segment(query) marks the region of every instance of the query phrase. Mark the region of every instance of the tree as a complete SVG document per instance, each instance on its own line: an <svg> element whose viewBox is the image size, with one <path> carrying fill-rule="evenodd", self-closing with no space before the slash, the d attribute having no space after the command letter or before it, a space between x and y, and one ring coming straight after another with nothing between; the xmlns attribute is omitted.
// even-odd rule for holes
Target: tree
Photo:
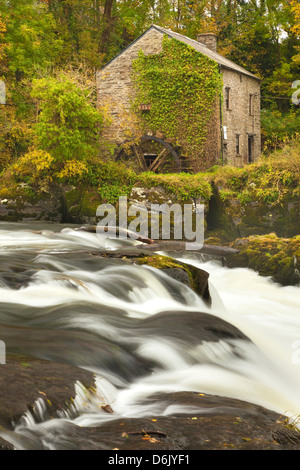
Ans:
<svg viewBox="0 0 300 470"><path fill-rule="evenodd" d="M19 80L24 77L33 77L37 72L37 70L44 70L53 65L62 47L62 43L56 34L56 24L51 13L49 13L47 5L33 0L28 0L25 2L21 0L15 0L12 8L8 2L4 0L0 0L0 7L3 17L6 22L5 47L8 69Z"/></svg>
<svg viewBox="0 0 300 470"><path fill-rule="evenodd" d="M52 77L34 80L33 85L32 96L36 99L39 110L39 114L38 121L34 127L37 140L37 146L42 150L46 151L58 162L64 163L76 160L83 161L98 154L99 150L99 142L104 123L103 115L89 103L86 90L79 87L77 83L64 74L61 74L57 77Z"/></svg>
<svg viewBox="0 0 300 470"><path fill-rule="evenodd" d="M292 33L294 33L296 37L300 38L300 4L295 0L291 3L292 8L292 12L294 19L294 23L292 27ZM297 53L293 58L294 62L295 62L300 65L300 46L297 46Z"/></svg>

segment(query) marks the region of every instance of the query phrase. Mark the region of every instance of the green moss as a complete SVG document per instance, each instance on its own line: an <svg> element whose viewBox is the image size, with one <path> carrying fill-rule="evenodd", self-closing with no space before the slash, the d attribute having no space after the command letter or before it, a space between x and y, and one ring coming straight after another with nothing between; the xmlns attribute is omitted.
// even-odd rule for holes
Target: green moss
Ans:
<svg viewBox="0 0 300 470"><path fill-rule="evenodd" d="M158 269L173 268L181 268L182 270L182 264L178 263L171 258L166 257L164 256L155 255L136 259L136 263L140 265L147 265Z"/></svg>
<svg viewBox="0 0 300 470"><path fill-rule="evenodd" d="M212 189L211 185L207 180L204 174L200 173L193 175L183 173L175 174L157 174L150 172L139 174L138 179L139 184L149 188L160 186L162 186L170 195L183 202L199 198L205 201L209 200L212 194Z"/></svg>
<svg viewBox="0 0 300 470"><path fill-rule="evenodd" d="M174 259L157 255L153 255L155 256L150 256L139 258L135 261L137 264L150 266L154 268L163 270L168 273L180 270L182 274L186 276L188 281L187 283L190 288L200 296L203 300L209 304L211 301L208 285L208 276L207 272L182 262L175 261ZM186 282L182 275L180 277L180 282Z"/></svg>
<svg viewBox="0 0 300 470"><path fill-rule="evenodd" d="M299 154L290 164L287 158L281 159L263 158L259 161L244 168L226 167L218 167L210 176L218 190L223 201L234 198L238 199L243 206L254 201L260 201L266 204L274 205L283 204L285 198L298 197L300 180L299 161Z"/></svg>
<svg viewBox="0 0 300 470"><path fill-rule="evenodd" d="M300 283L300 275L299 271L300 265L300 236L290 238L281 238L273 233L259 236L251 236L247 238L239 239L230 245L238 249L239 253L231 257L227 260L227 264L231 267L244 266L259 272L260 275L273 277L272 278L283 285L294 285Z"/></svg>

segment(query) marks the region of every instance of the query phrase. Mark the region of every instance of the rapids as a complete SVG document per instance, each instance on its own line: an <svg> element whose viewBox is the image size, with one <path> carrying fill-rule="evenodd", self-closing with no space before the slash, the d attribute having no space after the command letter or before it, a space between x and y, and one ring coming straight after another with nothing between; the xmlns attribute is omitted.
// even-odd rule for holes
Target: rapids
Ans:
<svg viewBox="0 0 300 470"><path fill-rule="evenodd" d="M94 372L97 378L95 394L87 400L84 388L80 383L76 384L76 397L72 409L61 411L55 419L47 420L43 400L37 401L34 412L28 411L5 438L17 448L30 448L29 442L42 439L46 448L55 449L55 428L74 422L81 426L98 426L120 417L135 417L155 415L170 415L175 412L192 413L192 408L147 399L158 392L194 391L235 398L257 404L292 417L300 415L300 287L282 287L248 269L228 269L216 261L185 253L181 259L210 273L209 282L212 304L209 308L191 289L153 268L126 264L112 259L97 257L97 249L105 247L108 252L121 245L139 242L102 238L97 235L68 227L43 224L1 224L0 231L0 340L5 340L8 353L24 352L38 358L69 363ZM200 322L208 318L223 334L217 335L204 333ZM113 408L115 414L108 414L99 409L99 402L105 402ZM234 334L226 334L227 324Z"/></svg>

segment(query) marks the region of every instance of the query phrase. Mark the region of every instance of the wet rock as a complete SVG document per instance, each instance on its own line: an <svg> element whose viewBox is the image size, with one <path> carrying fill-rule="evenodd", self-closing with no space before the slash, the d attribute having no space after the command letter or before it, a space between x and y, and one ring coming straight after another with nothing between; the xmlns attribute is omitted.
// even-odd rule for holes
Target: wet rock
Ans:
<svg viewBox="0 0 300 470"><path fill-rule="evenodd" d="M92 373L72 365L48 361L39 359L25 355L8 355L6 359L6 365L1 365L0 386L1 391L0 414L0 425L8 429L13 429L13 423L16 423L27 410L32 408L36 400L43 399L50 415L58 410L67 408L75 396L75 382L80 381L85 387L89 388L94 385L94 377Z"/></svg>
<svg viewBox="0 0 300 470"><path fill-rule="evenodd" d="M54 194L42 194L32 200L24 195L18 195L13 199L4 199L0 200L0 220L9 222L22 221L43 221L62 222L61 205L60 199Z"/></svg>
<svg viewBox="0 0 300 470"><path fill-rule="evenodd" d="M148 418L121 420L115 422L108 432L116 432L110 443L121 450L241 450L275 450L300 449L300 432L288 428L284 423L283 418L276 413L259 406L230 398L183 392L168 395L164 398L171 404L190 406L194 407L194 412L190 414L179 414L171 416L155 416Z"/></svg>
<svg viewBox="0 0 300 470"><path fill-rule="evenodd" d="M34 357L40 360L52 361L57 364L64 364L66 367L71 366L93 370L100 370L104 375L106 374L118 381L128 381L138 376L149 372L149 364L145 361L133 355L130 350L130 344L127 349L113 341L109 341L96 335L84 331L79 329L78 331L63 329L35 328L0 325L1 340L6 343L6 349L8 354L27 355Z"/></svg>
<svg viewBox="0 0 300 470"><path fill-rule="evenodd" d="M153 256L146 256L135 259L137 264L150 266L161 270L169 276L181 283L189 286L193 290L209 305L211 300L208 281L209 275L206 271L164 256L155 255Z"/></svg>
<svg viewBox="0 0 300 470"><path fill-rule="evenodd" d="M176 339L183 342L185 341L190 345L198 345L204 342L218 342L222 340L231 342L232 352L238 355L240 354L238 347L235 347L234 340L250 341L248 337L237 328L231 324L213 315L200 312L185 312L185 313L173 311L171 312L161 312L153 316L143 320L140 325L141 331L146 331L148 336Z"/></svg>
<svg viewBox="0 0 300 470"><path fill-rule="evenodd" d="M285 422L285 418L274 412L257 405L230 398L190 392L180 392L167 394L156 395L149 398L149 403L159 402L167 405L191 407L191 413L176 412L171 416L156 415L138 418L118 418L105 422L97 427L81 427L66 421L51 429L52 446L57 450L101 450L110 452L104 454L104 458L115 456L120 451L138 451L177 450L181 452L191 450L300 450L300 433L294 429L290 429ZM43 429L34 431L30 434L25 432L16 436L8 435L8 440L13 441L22 448L29 449L45 449Z"/></svg>

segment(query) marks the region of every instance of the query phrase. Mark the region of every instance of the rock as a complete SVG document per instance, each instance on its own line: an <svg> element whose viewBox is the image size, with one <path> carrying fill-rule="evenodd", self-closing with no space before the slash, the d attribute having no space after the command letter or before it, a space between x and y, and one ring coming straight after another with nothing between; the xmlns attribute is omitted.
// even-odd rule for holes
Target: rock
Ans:
<svg viewBox="0 0 300 470"><path fill-rule="evenodd" d="M72 365L38 359L27 355L8 355L6 359L6 365L1 365L0 386L1 392L0 415L0 425L8 429L13 429L12 422L17 423L21 417L27 410L32 408L36 400L40 398L44 400L50 416L58 410L67 409L75 395L75 384L78 380L87 388L91 388L94 384L94 377L92 373Z"/></svg>
<svg viewBox="0 0 300 470"><path fill-rule="evenodd" d="M300 236L296 236L291 238L279 238L275 233L259 236L252 236L236 240L229 245L238 249L240 253L226 257L225 264L229 267L247 267L256 271L263 276L270 276L274 281L284 285L298 285L300 282Z"/></svg>
<svg viewBox="0 0 300 470"><path fill-rule="evenodd" d="M72 366L79 370L83 369L101 370L103 375L107 374L111 377L115 375L120 380L132 380L136 377L144 374L149 373L149 364L145 361L135 356L130 350L130 345L124 346L116 341L111 341L92 333L80 330L59 329L24 327L0 325L1 335L1 339L5 342L7 354L22 355L24 354L42 360L50 361L48 363L63 364L67 367ZM9 370L6 364L2 370Z"/></svg>
<svg viewBox="0 0 300 470"><path fill-rule="evenodd" d="M30 197L23 194L18 194L15 198L7 199L2 199L0 202L0 220L9 222L22 221L43 221L60 222L62 221L61 206L61 201L57 194L39 194L38 196L30 198Z"/></svg>
<svg viewBox="0 0 300 470"><path fill-rule="evenodd" d="M207 216L207 230L209 235L221 238L223 242L232 241L237 238L242 238L254 235L264 235L272 232L276 233L278 237L293 237L300 233L300 202L298 197L292 195L292 191L286 195L280 203L269 203L262 200L244 200L236 194L223 198L221 195L224 190L222 186L214 186L214 193L209 203L209 208Z"/></svg>
<svg viewBox="0 0 300 470"><path fill-rule="evenodd" d="M198 311L192 312L187 312L183 315L181 311L175 311L164 311L143 320L140 325L141 331L146 331L144 337L152 335L159 338L169 338L173 340L184 341L186 340L188 344L192 344L196 346L205 342L216 342L230 340L242 340L246 342L250 341L248 337L233 325L211 314L203 313ZM233 342L230 346L232 353L240 357L241 351Z"/></svg>
<svg viewBox="0 0 300 470"><path fill-rule="evenodd" d="M104 459L115 455L122 451L136 451L177 450L181 452L192 450L300 450L300 433L288 427L285 417L257 405L230 398L191 392L178 392L153 396L148 400L150 404L156 402L163 403L167 406L189 406L194 411L188 414L179 411L170 416L156 415L137 418L117 418L103 423L98 427L83 427L70 423L63 423L51 433L52 442L55 450L100 450L111 451L104 454ZM46 448L42 440L46 431L41 430L40 434L36 433L24 440L24 435L22 443L25 448L41 449Z"/></svg>
<svg viewBox="0 0 300 470"><path fill-rule="evenodd" d="M209 275L206 271L164 256L156 255L152 256L145 256L136 259L136 263L140 265L147 265L161 270L171 277L184 284L189 286L195 292L209 305L211 303L211 299L209 291L209 286L208 281Z"/></svg>

